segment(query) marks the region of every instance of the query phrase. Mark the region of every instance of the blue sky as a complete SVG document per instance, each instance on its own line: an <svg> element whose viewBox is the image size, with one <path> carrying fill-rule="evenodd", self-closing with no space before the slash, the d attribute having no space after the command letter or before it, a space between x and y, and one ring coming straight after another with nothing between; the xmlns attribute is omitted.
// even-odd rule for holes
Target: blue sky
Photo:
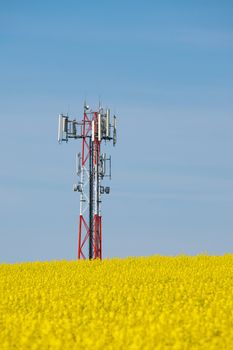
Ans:
<svg viewBox="0 0 233 350"><path fill-rule="evenodd" d="M92 108L98 105L99 98L118 115L118 143L116 148L106 147L106 151L112 155L113 165L113 178L111 184L111 195L105 198L103 205L104 235L104 257L161 254L167 255L203 253L220 254L233 251L233 155L233 4L231 0L215 1L49 1L42 0L37 2L27 1L0 1L0 78L1 120L0 157L1 161L0 184L0 262L61 259L75 259L77 248L77 224L79 209L79 196L73 193L75 154L80 148L80 143L75 141L59 146L57 142L57 115L62 112L81 119L83 102L85 97Z"/></svg>

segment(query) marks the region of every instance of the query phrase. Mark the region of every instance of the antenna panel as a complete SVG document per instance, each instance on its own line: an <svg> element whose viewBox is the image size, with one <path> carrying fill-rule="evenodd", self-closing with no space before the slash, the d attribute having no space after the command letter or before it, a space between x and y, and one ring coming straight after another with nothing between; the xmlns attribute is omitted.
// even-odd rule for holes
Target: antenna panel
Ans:
<svg viewBox="0 0 233 350"><path fill-rule="evenodd" d="M68 117L64 116L61 114L59 115L58 132L58 142L61 143L63 141L68 141L67 135L68 127Z"/></svg>
<svg viewBox="0 0 233 350"><path fill-rule="evenodd" d="M92 120L92 139L93 143L95 139L95 122L96 121Z"/></svg>
<svg viewBox="0 0 233 350"><path fill-rule="evenodd" d="M113 121L113 128L116 129L116 116L114 114Z"/></svg>
<svg viewBox="0 0 233 350"><path fill-rule="evenodd" d="M102 114L98 113L98 141L101 141L102 137L102 126L101 124L102 120L101 115Z"/></svg>
<svg viewBox="0 0 233 350"><path fill-rule="evenodd" d="M81 174L81 159L82 161L81 157L81 153L77 153L79 154L76 154L76 173L79 177Z"/></svg>
<svg viewBox="0 0 233 350"><path fill-rule="evenodd" d="M77 136L76 119L75 121L74 119L71 123L71 133L74 138L78 137Z"/></svg>
<svg viewBox="0 0 233 350"><path fill-rule="evenodd" d="M62 130L64 134L65 132L65 135L68 131L68 117L64 116L62 116Z"/></svg>
<svg viewBox="0 0 233 350"><path fill-rule="evenodd" d="M59 115L58 128L58 142L61 143L63 138L63 133L62 129L63 123L63 116L61 115Z"/></svg>
<svg viewBox="0 0 233 350"><path fill-rule="evenodd" d="M107 109L106 112L106 137L110 137L110 109Z"/></svg>
<svg viewBox="0 0 233 350"><path fill-rule="evenodd" d="M113 146L115 146L117 141L117 137L116 126L116 117L114 114L113 123Z"/></svg>
<svg viewBox="0 0 233 350"><path fill-rule="evenodd" d="M102 156L102 170L104 176L106 172L106 153L103 153Z"/></svg>

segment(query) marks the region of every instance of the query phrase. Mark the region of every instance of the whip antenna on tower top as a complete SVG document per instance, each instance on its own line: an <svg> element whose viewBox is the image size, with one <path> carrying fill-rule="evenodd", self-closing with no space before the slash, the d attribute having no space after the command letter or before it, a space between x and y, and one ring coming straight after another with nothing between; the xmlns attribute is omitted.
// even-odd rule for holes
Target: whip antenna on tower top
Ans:
<svg viewBox="0 0 233 350"><path fill-rule="evenodd" d="M81 153L76 154L76 173L79 179L78 184L73 185L73 190L80 193L80 209L78 233L78 259L95 259L97 258L102 259L102 216L101 211L102 195L110 193L110 187L101 185L105 177L111 178L111 156L107 157L106 153L101 154L101 145L103 140L108 141L113 141L114 147L117 141L116 126L116 116L114 115L111 122L110 109L103 109L100 103L98 111L91 111L85 100L84 105L83 119L80 121L72 120L66 115L60 114L58 125L58 143L67 142L69 138L82 139L82 144Z"/></svg>

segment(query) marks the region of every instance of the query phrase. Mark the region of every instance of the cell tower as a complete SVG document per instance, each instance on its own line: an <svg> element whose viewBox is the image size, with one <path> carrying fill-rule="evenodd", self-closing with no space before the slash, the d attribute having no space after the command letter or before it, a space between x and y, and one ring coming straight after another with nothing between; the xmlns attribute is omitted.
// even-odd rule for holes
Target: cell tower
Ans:
<svg viewBox="0 0 233 350"><path fill-rule="evenodd" d="M102 141L113 141L113 146L115 146L117 138L116 129L116 115L110 121L110 109L104 109L100 106L98 111L93 111L84 103L83 119L79 121L69 119L68 115L59 114L58 137L58 142L62 143L63 141L68 142L68 138L78 139L82 139L82 146L81 153L76 154L76 173L79 178L79 182L73 186L73 190L80 192L80 211L78 233L78 259L95 259L97 258L102 259L102 217L101 212L102 194L110 194L110 187L105 187L101 184L103 179L107 176L111 180L111 156L108 157L105 152L101 154L101 145Z"/></svg>

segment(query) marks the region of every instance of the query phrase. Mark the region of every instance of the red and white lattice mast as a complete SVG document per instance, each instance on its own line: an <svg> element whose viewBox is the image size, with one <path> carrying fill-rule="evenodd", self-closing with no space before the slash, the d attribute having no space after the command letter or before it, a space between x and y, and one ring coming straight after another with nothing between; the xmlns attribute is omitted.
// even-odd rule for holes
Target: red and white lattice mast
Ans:
<svg viewBox="0 0 233 350"><path fill-rule="evenodd" d="M82 151L76 155L76 172L79 177L79 182L73 186L74 191L80 192L80 209L78 233L78 259L95 259L97 258L102 259L102 233L101 198L104 193L110 194L110 187L105 187L101 185L102 181L105 177L111 178L111 156L107 157L105 152L101 154L101 144L104 139L105 142L113 140L114 147L116 143L116 117L114 116L112 122L110 119L110 110L99 107L98 111L92 111L85 103L83 117L82 121L70 120L68 116L59 115L58 140L60 144L63 140L67 142L69 138L82 139Z"/></svg>

